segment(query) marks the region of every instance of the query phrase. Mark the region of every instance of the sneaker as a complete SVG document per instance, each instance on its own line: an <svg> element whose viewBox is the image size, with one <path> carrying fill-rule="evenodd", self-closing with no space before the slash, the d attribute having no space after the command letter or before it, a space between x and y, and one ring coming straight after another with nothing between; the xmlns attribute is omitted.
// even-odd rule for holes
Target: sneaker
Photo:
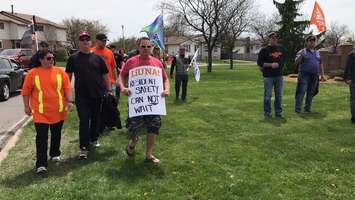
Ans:
<svg viewBox="0 0 355 200"><path fill-rule="evenodd" d="M94 147L100 147L101 145L97 140L96 141L90 142L90 145Z"/></svg>
<svg viewBox="0 0 355 200"><path fill-rule="evenodd" d="M275 117L279 118L283 118L283 117L282 113L277 113L276 112Z"/></svg>
<svg viewBox="0 0 355 200"><path fill-rule="evenodd" d="M56 157L52 157L51 160L54 162L60 162L61 159L60 156L54 156Z"/></svg>
<svg viewBox="0 0 355 200"><path fill-rule="evenodd" d="M270 113L264 113L264 117L267 118L271 118L272 116L272 114Z"/></svg>
<svg viewBox="0 0 355 200"><path fill-rule="evenodd" d="M39 174L43 174L47 172L47 168L43 166L40 166L42 167L38 167L36 170L36 173Z"/></svg>
<svg viewBox="0 0 355 200"><path fill-rule="evenodd" d="M88 150L85 148L83 148L80 150L79 159L87 159L88 155Z"/></svg>

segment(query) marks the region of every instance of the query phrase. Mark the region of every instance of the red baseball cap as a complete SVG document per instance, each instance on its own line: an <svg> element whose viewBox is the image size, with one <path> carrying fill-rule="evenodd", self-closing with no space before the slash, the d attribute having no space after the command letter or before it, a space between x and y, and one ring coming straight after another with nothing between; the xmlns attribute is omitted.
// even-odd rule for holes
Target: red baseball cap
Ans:
<svg viewBox="0 0 355 200"><path fill-rule="evenodd" d="M83 31L79 33L79 39L86 37L90 39L91 38L88 32L84 31Z"/></svg>

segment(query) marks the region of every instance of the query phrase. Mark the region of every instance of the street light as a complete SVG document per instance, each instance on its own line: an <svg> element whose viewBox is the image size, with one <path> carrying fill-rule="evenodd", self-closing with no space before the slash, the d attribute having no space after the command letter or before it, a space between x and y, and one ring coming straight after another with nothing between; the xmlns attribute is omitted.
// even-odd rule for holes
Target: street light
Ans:
<svg viewBox="0 0 355 200"><path fill-rule="evenodd" d="M125 49L125 44L124 31L124 25L120 26L122 27L122 44L124 51Z"/></svg>

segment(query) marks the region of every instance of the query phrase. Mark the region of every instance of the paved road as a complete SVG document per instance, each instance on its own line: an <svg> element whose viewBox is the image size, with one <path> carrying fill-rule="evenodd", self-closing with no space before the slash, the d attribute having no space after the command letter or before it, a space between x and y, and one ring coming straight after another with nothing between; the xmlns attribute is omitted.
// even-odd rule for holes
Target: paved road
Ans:
<svg viewBox="0 0 355 200"><path fill-rule="evenodd" d="M1 102L0 103L0 135L6 131L13 126L24 117L26 116L23 110L23 106L22 97L19 92L17 92L11 96L9 100Z"/></svg>

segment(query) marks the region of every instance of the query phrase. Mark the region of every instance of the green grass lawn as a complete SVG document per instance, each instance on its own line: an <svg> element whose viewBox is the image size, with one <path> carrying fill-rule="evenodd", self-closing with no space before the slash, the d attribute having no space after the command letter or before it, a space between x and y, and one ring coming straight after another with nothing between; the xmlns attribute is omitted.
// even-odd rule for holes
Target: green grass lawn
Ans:
<svg viewBox="0 0 355 200"><path fill-rule="evenodd" d="M313 113L298 115L294 113L294 96L296 84L287 82L285 86L283 100L285 119L277 119L265 120L263 116L263 84L261 75L254 63L237 63L235 70L229 70L228 65L215 67L211 74L202 69L201 82L197 84L191 77L189 86L187 103L174 102L175 94L172 84L172 94L167 101L168 115L163 118L163 124L154 153L162 162L159 167L144 163L145 138L142 137L137 148L137 156L133 159L127 159L124 149L127 142L126 129L108 132L101 137L102 146L90 154L89 159L84 161L77 160L78 152L78 122L76 113L71 114L64 127L61 146L63 161L58 165L50 163L48 175L39 176L34 173L35 155L35 133L33 124L29 124L24 130L20 140L0 167L0 199L141 199L216 200L245 199L276 200L293 199L298 200L355 199L355 126L350 123L348 88L345 84L321 84L320 93L314 98ZM122 99L121 119L127 115L126 98Z"/></svg>

